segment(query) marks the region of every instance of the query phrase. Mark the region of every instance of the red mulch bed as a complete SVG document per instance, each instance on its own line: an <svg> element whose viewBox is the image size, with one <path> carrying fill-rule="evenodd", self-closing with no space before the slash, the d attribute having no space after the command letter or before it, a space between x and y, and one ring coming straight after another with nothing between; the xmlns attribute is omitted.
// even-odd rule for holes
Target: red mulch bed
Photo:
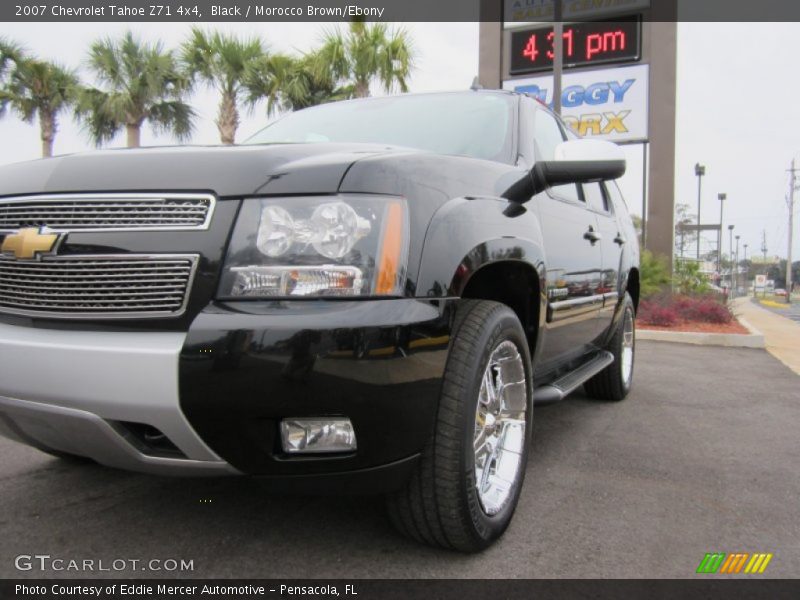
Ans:
<svg viewBox="0 0 800 600"><path fill-rule="evenodd" d="M682 321L673 326L668 327L662 326L648 325L637 323L637 328L642 329L662 331L687 332L717 333L730 334L749 334L750 332L742 325L734 319L730 323L724 324L686 321Z"/></svg>

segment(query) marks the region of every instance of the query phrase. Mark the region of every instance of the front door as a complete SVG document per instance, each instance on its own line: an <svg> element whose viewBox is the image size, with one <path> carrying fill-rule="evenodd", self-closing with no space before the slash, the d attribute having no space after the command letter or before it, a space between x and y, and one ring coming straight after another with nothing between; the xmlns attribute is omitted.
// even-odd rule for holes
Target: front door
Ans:
<svg viewBox="0 0 800 600"><path fill-rule="evenodd" d="M598 230L597 217L583 203L550 197L544 197L538 203L546 257L547 300L546 330L543 342L542 359L545 364L562 362L585 352L596 336L599 312L603 304L602 286L601 237Z"/></svg>
<svg viewBox="0 0 800 600"><path fill-rule="evenodd" d="M589 209L578 186L573 184L554 187L538 195L535 200L543 236L547 279L547 309L545 329L541 349L541 367L546 370L585 352L597 334L597 318L604 299L598 290L601 286L601 236L598 230L597 214ZM536 160L553 160L556 147L567 138L566 131L553 115L543 109L536 109L534 117L534 141Z"/></svg>

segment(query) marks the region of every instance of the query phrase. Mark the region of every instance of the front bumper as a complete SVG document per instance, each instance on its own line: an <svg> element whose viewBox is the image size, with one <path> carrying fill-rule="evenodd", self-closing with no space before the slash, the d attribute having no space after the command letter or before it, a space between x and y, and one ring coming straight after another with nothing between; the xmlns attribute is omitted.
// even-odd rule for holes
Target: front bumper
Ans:
<svg viewBox="0 0 800 600"><path fill-rule="evenodd" d="M179 406L177 364L186 334L170 332L105 332L56 330L0 324L0 434L34 446L89 457L104 465L161 474L219 475L237 472L201 440L184 417ZM150 425L163 432L179 452L161 453L136 444L126 424Z"/></svg>
<svg viewBox="0 0 800 600"><path fill-rule="evenodd" d="M453 301L389 300L340 301L243 302L222 304L207 308L193 322L180 357L180 405L192 426L213 451L242 472L279 477L308 477L375 468L406 460L421 452L432 434L446 359ZM307 456L283 454L278 428L281 418L348 417L354 425L358 449L351 454Z"/></svg>
<svg viewBox="0 0 800 600"><path fill-rule="evenodd" d="M244 473L269 476L291 488L340 489L363 481L371 491L399 486L432 433L447 354L453 301L398 300L245 302L209 306L195 318L188 332L121 332L42 329L0 323L0 434L38 447L87 456L105 465L160 474L213 475ZM278 424L283 417L347 416L353 422L358 442L357 452L341 455L286 456L281 450ZM134 434L139 424L156 428L176 450L168 453L142 444Z"/></svg>

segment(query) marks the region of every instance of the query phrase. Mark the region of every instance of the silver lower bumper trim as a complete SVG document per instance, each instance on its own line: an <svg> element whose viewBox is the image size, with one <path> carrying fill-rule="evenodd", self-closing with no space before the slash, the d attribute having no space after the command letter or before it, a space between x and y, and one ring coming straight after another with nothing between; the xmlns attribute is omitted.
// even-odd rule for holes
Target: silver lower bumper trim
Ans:
<svg viewBox="0 0 800 600"><path fill-rule="evenodd" d="M194 431L180 409L178 390L178 358L186 334L170 332L98 332L51 330L14 326L0 323L0 434L31 445L89 457L104 465L158 474L187 475L222 475L239 473L209 448ZM113 426L113 421L125 421L150 425L164 433L186 458L160 457L142 453Z"/></svg>
<svg viewBox="0 0 800 600"><path fill-rule="evenodd" d="M0 397L0 435L33 446L89 457L101 464L113 467L153 474L168 475L208 476L227 475L238 473L229 464L221 460L216 461L158 457L146 455L138 451L119 434L108 422L96 415L86 411L4 397Z"/></svg>

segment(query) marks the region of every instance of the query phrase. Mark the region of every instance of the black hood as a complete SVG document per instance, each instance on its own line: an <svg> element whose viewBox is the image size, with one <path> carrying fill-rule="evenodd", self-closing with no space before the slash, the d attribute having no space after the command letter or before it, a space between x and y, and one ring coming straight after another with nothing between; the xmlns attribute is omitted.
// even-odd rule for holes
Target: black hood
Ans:
<svg viewBox="0 0 800 600"><path fill-rule="evenodd" d="M220 196L236 197L257 194L292 194L335 193L349 167L359 159L394 150L385 146L365 144L326 144L271 145L162 147L97 151L14 164L0 167L0 196L49 193L131 191L214 191Z"/></svg>

